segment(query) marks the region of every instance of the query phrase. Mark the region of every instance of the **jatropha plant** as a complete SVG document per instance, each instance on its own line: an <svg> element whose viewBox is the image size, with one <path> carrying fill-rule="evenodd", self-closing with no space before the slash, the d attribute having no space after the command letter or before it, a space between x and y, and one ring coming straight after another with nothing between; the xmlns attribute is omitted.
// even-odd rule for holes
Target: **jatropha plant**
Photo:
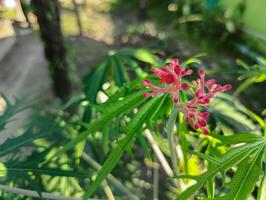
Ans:
<svg viewBox="0 0 266 200"><path fill-rule="evenodd" d="M214 79L205 80L205 69L198 70L199 79L193 80L193 71L182 66L177 59L172 59L168 65L160 68L155 67L151 69L157 80L150 78L144 80L142 85L138 79L113 90L108 89L102 91L109 95L107 101L99 104L95 100L101 87L88 89L85 101L78 100L83 109L84 102L94 108L91 122L83 124L83 115L75 116L75 120L67 119L60 114L54 122L43 117L34 117L32 124L23 134L5 141L0 147L0 157L5 158L0 161L0 184L1 190L7 190L2 199L22 199L9 197L8 191L18 193L18 188L13 188L8 186L24 187L23 194L38 193L25 187L32 189L32 180L42 184L35 189L51 191L49 182L57 180L65 183L65 177L71 177L73 188L85 200L97 193L97 197L102 194L101 183L106 179L105 185L111 184L116 196L123 195L123 199L144 199L138 187L131 187L119 182L130 178L118 173L119 179L108 176L117 165L119 170L128 168L118 163L124 160L123 155L127 150L132 155L136 146L139 150L140 144L151 156L149 160L157 164L147 166L154 167L154 195L162 194L161 199L168 199L186 200L190 199L245 200L252 196L258 200L266 200L266 121L248 109L233 97L228 94L217 95L217 93L230 90L233 86L217 84ZM19 102L11 103L3 96L6 103L6 111L0 117L0 131L4 131L6 123L24 106ZM89 80L88 84L102 77L98 85L103 85L106 78L105 73L109 63L113 64L113 69L117 69L115 63L118 57L113 57L107 62L100 66ZM32 154L22 159L16 159L25 146L32 148ZM159 190L160 180L166 180L171 192ZM208 109L213 115L213 132L207 125ZM52 191L65 193L65 184L58 184ZM85 161L89 163L90 168L83 162L65 162L66 157ZM207 135L201 135L197 137L196 131L188 131L186 124L191 124L194 129ZM90 150L93 148L84 148L87 144L95 149L100 149L98 153ZM164 171L165 175L159 179L158 170ZM60 138L55 141L53 136L55 132ZM41 193L44 197L48 197L50 193ZM159 66L164 62L152 62ZM98 170L96 177L92 167ZM63 167L54 167L63 162ZM124 74L119 70L114 70L118 74ZM63 140L69 141L61 147ZM102 159L106 160L102 163L96 163ZM137 179L138 175L134 174L132 178ZM73 163L80 165L72 168ZM66 132L71 136L71 141L67 136ZM100 153L105 152L98 160ZM133 143L140 139L140 143ZM18 176L26 179L17 179Z"/></svg>
<svg viewBox="0 0 266 200"><path fill-rule="evenodd" d="M190 69L186 70L185 68L181 66L178 59L172 59L168 65L161 68L152 67L151 71L160 79L160 86L153 85L150 80L144 80L143 85L149 87L152 92L147 92L143 94L146 97L154 96L158 96L163 93L167 93L172 96L172 100L178 110L184 114L186 124L193 124L194 129L201 129L204 134L208 134L209 132L206 127L207 125L206 119L210 113L201 109L205 108L206 109L209 105L210 101L217 93L233 89L231 88L233 87L229 84L223 86L219 84L213 79L205 81L205 70L201 69L198 71L199 77L197 80L192 80L190 84L184 79L184 77L192 75L193 71ZM187 93L187 96L191 97L190 99L183 101L179 98L181 90Z"/></svg>

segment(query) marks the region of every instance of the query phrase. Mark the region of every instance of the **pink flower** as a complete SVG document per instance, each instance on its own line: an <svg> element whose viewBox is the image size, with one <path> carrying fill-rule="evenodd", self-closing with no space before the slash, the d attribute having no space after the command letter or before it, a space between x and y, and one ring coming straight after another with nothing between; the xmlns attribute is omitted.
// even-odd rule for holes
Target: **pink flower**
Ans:
<svg viewBox="0 0 266 200"><path fill-rule="evenodd" d="M143 80L143 85L150 88L151 92L142 94L146 97L157 96L163 93L167 93L171 95L173 103L176 105L180 112L184 113L185 120L187 124L192 123L194 129L201 129L204 134L208 134L207 125L207 118L209 113L205 111L200 111L204 108L207 108L211 99L219 92L227 91L232 89L232 85L226 85L222 86L212 79L205 81L205 70L201 69L198 71L199 77L197 80L193 80L190 85L186 82L184 82L183 77L191 75L193 71L190 69L186 71L185 68L180 66L178 59L172 59L168 65L161 68L152 67L151 71L160 79L160 87L154 85L148 80ZM181 89L193 97L185 102L179 102L179 93Z"/></svg>
<svg viewBox="0 0 266 200"><path fill-rule="evenodd" d="M192 74L192 70L185 71L185 68L179 66L179 60L177 59L171 59L170 64L159 69L160 68L153 67L151 70L154 74L156 76L160 79L161 87L156 86L152 84L149 80L145 80L143 81L143 85L148 87L150 88L152 92L150 93L145 93L145 96L155 96L160 95L160 94L165 92L170 94L174 103L177 103L179 100L178 95L179 97L179 91L182 90L187 90L189 85L187 84L189 83L181 83L181 77L187 76Z"/></svg>

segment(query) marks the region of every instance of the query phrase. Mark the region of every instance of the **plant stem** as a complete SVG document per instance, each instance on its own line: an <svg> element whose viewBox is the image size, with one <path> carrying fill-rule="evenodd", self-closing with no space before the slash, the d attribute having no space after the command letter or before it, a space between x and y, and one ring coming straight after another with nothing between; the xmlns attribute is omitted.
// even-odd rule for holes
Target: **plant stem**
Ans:
<svg viewBox="0 0 266 200"><path fill-rule="evenodd" d="M178 112L178 111L175 105L174 106L171 113L167 123L166 129L168 141L169 146L170 150L171 156L172 167L175 175L179 174L178 173L177 158L176 149L176 145L175 143L173 131L177 116Z"/></svg>
<svg viewBox="0 0 266 200"><path fill-rule="evenodd" d="M108 199L109 200L115 200L115 198L111 189L107 182L107 181L104 180L101 185L102 185L104 191Z"/></svg>
<svg viewBox="0 0 266 200"><path fill-rule="evenodd" d="M154 167L153 182L153 200L158 200L159 188L159 162L158 164L157 159L155 156Z"/></svg>
<svg viewBox="0 0 266 200"><path fill-rule="evenodd" d="M0 190L4 190L4 191L16 194L32 197L38 198L42 198L42 197L46 199L57 200L79 200L78 198L70 197L66 197L58 195L45 192L41 192L41 196L40 197L40 193L36 191L24 189L12 187L7 186L3 185L0 185Z"/></svg>
<svg viewBox="0 0 266 200"><path fill-rule="evenodd" d="M171 177L172 176L174 175L173 171L167 161L167 160L163 154L159 146L156 142L152 134L149 129L146 129L144 132L145 136L150 144L154 152L162 167L166 174Z"/></svg>
<svg viewBox="0 0 266 200"><path fill-rule="evenodd" d="M128 194L129 199L136 200L140 199L134 194L129 191L120 181L110 174L107 177L108 180L122 192L126 194L127 196ZM91 165L91 166L97 170L99 170L103 167L102 166L87 154L84 151L81 156L84 160L85 161Z"/></svg>

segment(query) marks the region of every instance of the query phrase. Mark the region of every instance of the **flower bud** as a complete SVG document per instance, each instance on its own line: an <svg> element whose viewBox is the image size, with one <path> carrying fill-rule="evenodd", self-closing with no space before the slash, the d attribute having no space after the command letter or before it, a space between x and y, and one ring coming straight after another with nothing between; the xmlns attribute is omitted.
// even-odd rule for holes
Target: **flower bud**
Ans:
<svg viewBox="0 0 266 200"><path fill-rule="evenodd" d="M148 80L143 80L143 82L142 82L144 86L147 86L151 84L152 83Z"/></svg>
<svg viewBox="0 0 266 200"><path fill-rule="evenodd" d="M207 85L211 85L217 82L213 79L211 79L207 81L206 84Z"/></svg>
<svg viewBox="0 0 266 200"><path fill-rule="evenodd" d="M195 122L194 125L194 129L197 129L195 130L199 129L200 125L199 127L199 123Z"/></svg>
<svg viewBox="0 0 266 200"><path fill-rule="evenodd" d="M144 95L142 96L146 97L150 97L152 95L150 93L146 92L142 94Z"/></svg>
<svg viewBox="0 0 266 200"><path fill-rule="evenodd" d="M231 90L232 89L232 85L228 84L222 87L224 88L222 89L227 90Z"/></svg>
<svg viewBox="0 0 266 200"><path fill-rule="evenodd" d="M181 87L183 90L187 90L189 88L189 84L187 83L183 83L181 86Z"/></svg>
<svg viewBox="0 0 266 200"><path fill-rule="evenodd" d="M188 115L188 117L191 119L195 117L193 116L195 116L193 112L189 112Z"/></svg>
<svg viewBox="0 0 266 200"><path fill-rule="evenodd" d="M205 70L204 69L200 69L198 72L198 73L200 77L204 77L205 75Z"/></svg>
<svg viewBox="0 0 266 200"><path fill-rule="evenodd" d="M205 127L207 124L206 120L204 118L200 118L199 120L199 124L201 127Z"/></svg>
<svg viewBox="0 0 266 200"><path fill-rule="evenodd" d="M180 72L181 77L185 76L186 74L187 73L183 70L181 70L181 74Z"/></svg>
<svg viewBox="0 0 266 200"><path fill-rule="evenodd" d="M202 128L203 133L206 135L210 134L209 133L207 129L206 128Z"/></svg>
<svg viewBox="0 0 266 200"><path fill-rule="evenodd" d="M164 78L160 79L164 81L162 82L167 82L165 83L170 84L174 82L175 80L175 79L174 75L170 74L167 74Z"/></svg>
<svg viewBox="0 0 266 200"><path fill-rule="evenodd" d="M201 115L203 118L207 118L209 114L208 112L202 112Z"/></svg>
<svg viewBox="0 0 266 200"><path fill-rule="evenodd" d="M187 69L186 75L191 75L193 72L193 70L189 69L188 71Z"/></svg>
<svg viewBox="0 0 266 200"><path fill-rule="evenodd" d="M180 75L181 69L179 65L178 65L176 66L175 66L174 70L177 75Z"/></svg>
<svg viewBox="0 0 266 200"><path fill-rule="evenodd" d="M173 98L173 102L176 103L178 103L179 99L178 96L174 96Z"/></svg>

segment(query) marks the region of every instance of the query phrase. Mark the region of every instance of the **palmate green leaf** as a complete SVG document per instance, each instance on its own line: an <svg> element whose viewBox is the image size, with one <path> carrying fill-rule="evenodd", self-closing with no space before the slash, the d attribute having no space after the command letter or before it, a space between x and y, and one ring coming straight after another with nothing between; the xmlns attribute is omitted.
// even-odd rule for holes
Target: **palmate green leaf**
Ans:
<svg viewBox="0 0 266 200"><path fill-rule="evenodd" d="M246 200L251 192L252 192L258 180L262 170L262 157L264 153L265 145L266 144L262 144L256 151L252 156L247 158L240 163L236 172L232 179L228 184L229 189L231 190L226 195L222 197L216 198L218 200Z"/></svg>
<svg viewBox="0 0 266 200"><path fill-rule="evenodd" d="M123 99L113 104L112 105L103 115L100 119L93 121L87 126L85 131L81 133L75 138L68 143L60 150L54 155L51 158L51 159L56 156L68 151L73 148L79 143L83 141L87 138L89 134L94 132L101 128L112 119L118 115L119 115L130 108L132 109L136 107L142 103L146 100L143 96L143 91L139 91L137 92L127 96Z"/></svg>
<svg viewBox="0 0 266 200"><path fill-rule="evenodd" d="M247 144L234 148L229 151L221 157L217 162L222 163L215 168L211 169L198 177L199 181L195 184L189 187L176 198L178 200L184 200L188 199L192 196L206 183L209 178L214 177L217 173L221 171L224 172L231 168L231 167L235 166L239 163L244 160L251 154L255 151L259 149L265 143L261 142L254 142L256 143Z"/></svg>
<svg viewBox="0 0 266 200"><path fill-rule="evenodd" d="M262 141L265 139L262 136L250 133L238 133L238 134L227 136L218 135L212 134L211 136L221 141L222 143L219 145L229 145L243 143L250 143L258 141Z"/></svg>
<svg viewBox="0 0 266 200"><path fill-rule="evenodd" d="M138 130L142 127L143 123L147 120L147 116L151 114L154 110L155 106L159 104L162 99L162 97L155 97L142 106L142 107L125 129L127 134L125 137L120 140L115 148L108 157L104 163L101 169L97 174L96 180L92 183L86 191L84 196L83 199L88 199L95 191L99 186L101 183L117 164L122 156L124 151L130 146Z"/></svg>

